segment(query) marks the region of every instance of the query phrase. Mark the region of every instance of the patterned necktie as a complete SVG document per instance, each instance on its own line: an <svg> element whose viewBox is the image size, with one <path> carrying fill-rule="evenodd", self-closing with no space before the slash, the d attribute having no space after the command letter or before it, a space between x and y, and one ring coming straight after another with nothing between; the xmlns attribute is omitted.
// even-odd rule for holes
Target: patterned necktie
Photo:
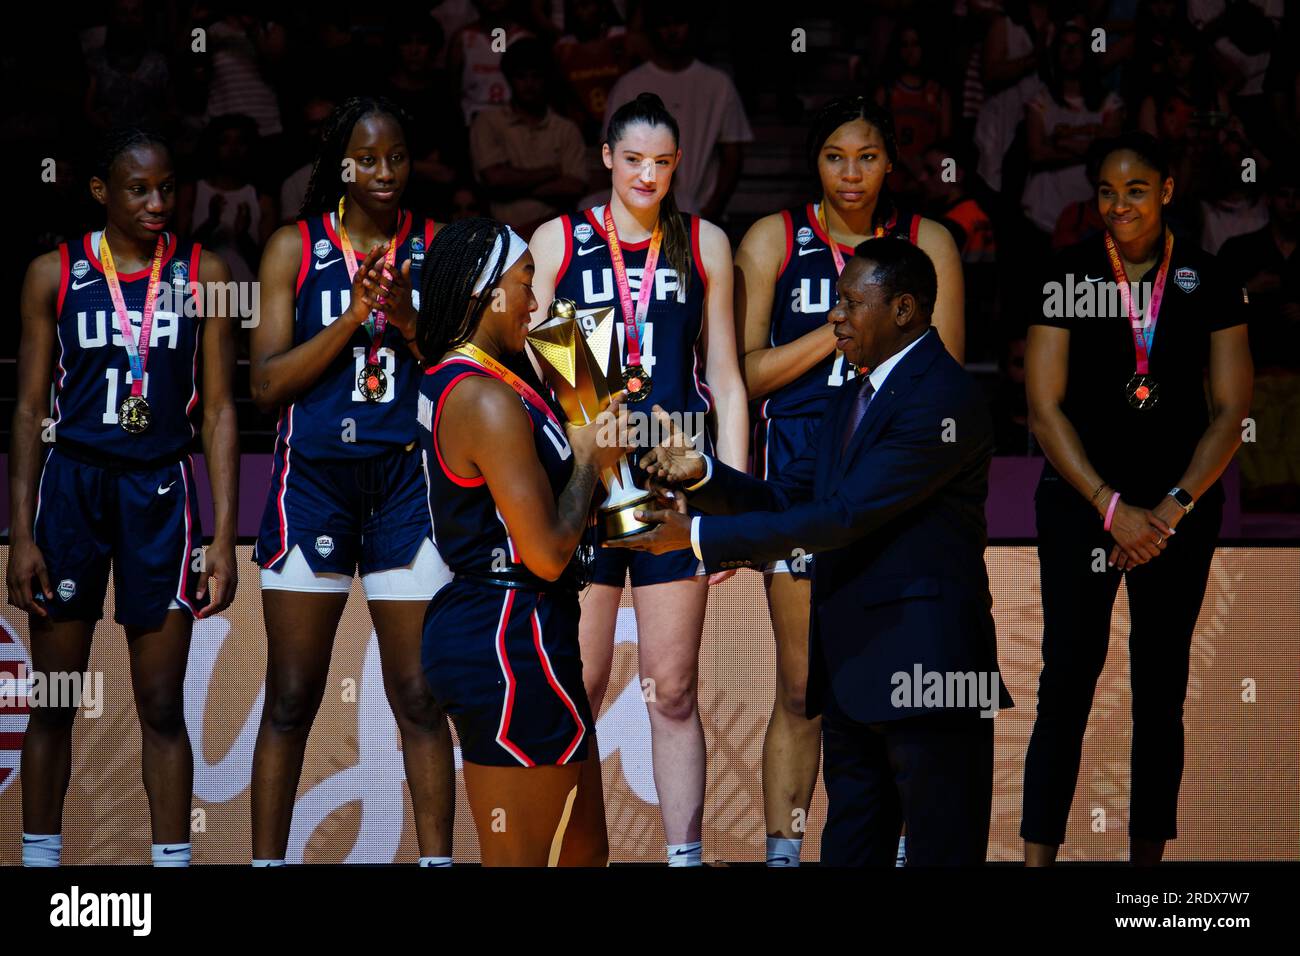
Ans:
<svg viewBox="0 0 1300 956"><path fill-rule="evenodd" d="M863 375L851 412L845 424L845 429L842 436L840 453L841 457L845 454L853 436L862 420L874 391L873 387L868 376Z"/></svg>

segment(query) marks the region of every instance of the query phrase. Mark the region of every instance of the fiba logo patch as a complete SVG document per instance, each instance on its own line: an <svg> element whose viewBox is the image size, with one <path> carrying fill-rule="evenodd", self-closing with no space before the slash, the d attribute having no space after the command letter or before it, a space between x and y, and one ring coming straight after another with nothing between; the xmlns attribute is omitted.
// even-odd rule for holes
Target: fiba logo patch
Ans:
<svg viewBox="0 0 1300 956"><path fill-rule="evenodd" d="M1186 293L1190 293L1196 289L1199 285L1199 276L1196 270L1187 267L1183 267L1176 270L1174 274L1174 280L1177 286Z"/></svg>
<svg viewBox="0 0 1300 956"><path fill-rule="evenodd" d="M188 277L188 267L187 263L180 261L174 261L171 266L171 277L173 285L183 286L187 283Z"/></svg>
<svg viewBox="0 0 1300 956"><path fill-rule="evenodd" d="M66 602L72 598L76 592L76 583L71 579L64 579L57 585L57 592L60 599Z"/></svg>
<svg viewBox="0 0 1300 956"><path fill-rule="evenodd" d="M813 232L809 227L805 226L799 229L796 234L796 242L801 246L805 246L813 239Z"/></svg>
<svg viewBox="0 0 1300 956"><path fill-rule="evenodd" d="M424 243L422 237L416 237L411 239L410 247L411 257L414 262L418 262L424 260Z"/></svg>
<svg viewBox="0 0 1300 956"><path fill-rule="evenodd" d="M323 557L327 557L333 552L335 545L331 536L325 535L321 535L316 539L315 546L316 551Z"/></svg>
<svg viewBox="0 0 1300 956"><path fill-rule="evenodd" d="M80 259L73 264L71 268L72 275L78 280L82 279L88 272L90 267L87 259Z"/></svg>
<svg viewBox="0 0 1300 956"><path fill-rule="evenodd" d="M580 244L584 244L593 236L593 227L587 223L581 223L576 225L573 231L574 239Z"/></svg>
<svg viewBox="0 0 1300 956"><path fill-rule="evenodd" d="M313 251L316 257L323 259L329 255L331 248L331 243L326 239L321 239L314 244Z"/></svg>

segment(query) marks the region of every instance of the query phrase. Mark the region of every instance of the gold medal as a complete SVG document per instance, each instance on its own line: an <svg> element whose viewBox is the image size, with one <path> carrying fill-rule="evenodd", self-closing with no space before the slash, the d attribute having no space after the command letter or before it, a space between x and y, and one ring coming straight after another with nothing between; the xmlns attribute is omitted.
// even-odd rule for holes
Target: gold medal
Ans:
<svg viewBox="0 0 1300 956"><path fill-rule="evenodd" d="M152 419L152 412L147 402L142 396L130 395L121 402L118 413L118 421L121 428L131 434L141 434L150 427Z"/></svg>

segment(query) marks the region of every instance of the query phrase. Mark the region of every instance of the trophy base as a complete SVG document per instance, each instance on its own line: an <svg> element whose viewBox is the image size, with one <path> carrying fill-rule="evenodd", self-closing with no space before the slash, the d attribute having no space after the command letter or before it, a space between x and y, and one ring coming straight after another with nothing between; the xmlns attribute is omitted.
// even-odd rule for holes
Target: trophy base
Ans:
<svg viewBox="0 0 1300 956"><path fill-rule="evenodd" d="M634 499L622 503L611 509L600 508L597 519L598 537L601 542L630 537L648 530L656 526L651 522L644 522L634 517L634 511L653 502L654 494L647 492Z"/></svg>

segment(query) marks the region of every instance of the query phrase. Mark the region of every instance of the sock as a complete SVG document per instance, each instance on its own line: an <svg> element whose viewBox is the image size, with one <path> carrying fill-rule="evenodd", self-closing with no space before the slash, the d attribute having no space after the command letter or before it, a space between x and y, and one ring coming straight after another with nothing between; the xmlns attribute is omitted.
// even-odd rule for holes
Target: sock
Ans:
<svg viewBox="0 0 1300 956"><path fill-rule="evenodd" d="M906 835L900 836L896 859L896 867L904 867L906 864Z"/></svg>
<svg viewBox="0 0 1300 956"><path fill-rule="evenodd" d="M667 846L668 867L676 867L702 866L702 840L689 843Z"/></svg>
<svg viewBox="0 0 1300 956"><path fill-rule="evenodd" d="M191 859L191 842L166 844L156 843L152 844L152 862L154 867L186 867L190 865Z"/></svg>
<svg viewBox="0 0 1300 956"><path fill-rule="evenodd" d="M60 865L62 842L61 834L39 835L22 832L22 865L28 867L54 867Z"/></svg>
<svg viewBox="0 0 1300 956"><path fill-rule="evenodd" d="M771 867L798 867L800 863L801 838L789 838L768 836L766 840L766 866Z"/></svg>
<svg viewBox="0 0 1300 956"><path fill-rule="evenodd" d="M252 867L276 867L285 865L284 858L278 859L252 859Z"/></svg>
<svg viewBox="0 0 1300 956"><path fill-rule="evenodd" d="M448 867L452 866L452 858L449 856L420 856L418 866L423 867Z"/></svg>

